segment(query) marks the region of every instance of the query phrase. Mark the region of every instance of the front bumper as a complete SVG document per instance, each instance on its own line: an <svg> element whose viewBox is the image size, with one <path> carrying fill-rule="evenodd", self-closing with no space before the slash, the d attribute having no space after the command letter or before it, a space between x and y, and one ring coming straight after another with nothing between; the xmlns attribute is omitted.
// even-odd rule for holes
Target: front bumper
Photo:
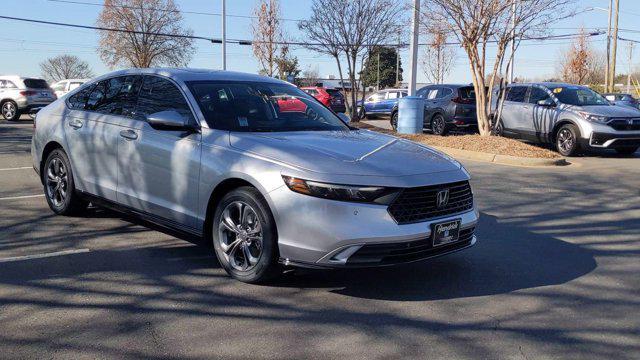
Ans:
<svg viewBox="0 0 640 360"><path fill-rule="evenodd" d="M593 132L588 140L588 146L595 148L605 148L628 147L640 146L640 132L628 133L623 133L619 132L613 133L608 133Z"/></svg>
<svg viewBox="0 0 640 360"><path fill-rule="evenodd" d="M298 266L323 268L380 266L411 262L442 255L467 248L475 244L476 240L473 232L478 222L479 214L476 208L462 213L417 223L398 225L387 211L387 206L374 204L365 204L326 200L296 193L283 186L269 193L270 201L274 208L274 215L278 230L280 261L284 264ZM458 242L435 248L431 245L431 224L460 219L461 234Z"/></svg>

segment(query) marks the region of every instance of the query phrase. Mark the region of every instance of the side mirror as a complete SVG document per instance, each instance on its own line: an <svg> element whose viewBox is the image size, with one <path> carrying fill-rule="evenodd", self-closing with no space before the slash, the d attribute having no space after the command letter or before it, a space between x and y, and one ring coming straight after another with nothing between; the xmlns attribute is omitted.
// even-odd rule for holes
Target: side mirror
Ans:
<svg viewBox="0 0 640 360"><path fill-rule="evenodd" d="M548 99L539 100L537 103L537 105L545 107L553 107L556 105L554 101L550 98L546 98Z"/></svg>
<svg viewBox="0 0 640 360"><path fill-rule="evenodd" d="M346 124L348 125L350 123L350 119L346 114L342 113L338 113L337 115L340 119L342 121Z"/></svg>
<svg viewBox="0 0 640 360"><path fill-rule="evenodd" d="M167 110L147 115L146 120L151 126L155 128L177 130L181 130L192 129L192 127L184 116L176 111L172 110Z"/></svg>

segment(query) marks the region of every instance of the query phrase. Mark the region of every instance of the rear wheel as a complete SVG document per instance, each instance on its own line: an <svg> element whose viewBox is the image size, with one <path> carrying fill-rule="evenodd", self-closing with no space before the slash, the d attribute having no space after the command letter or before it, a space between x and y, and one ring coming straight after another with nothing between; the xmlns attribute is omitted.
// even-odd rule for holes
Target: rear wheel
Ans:
<svg viewBox="0 0 640 360"><path fill-rule="evenodd" d="M276 228L274 219L265 200L255 188L249 187L242 187L231 191L222 198L214 212L212 233L213 243L216 255L221 265L229 275L240 281L251 283L263 282L277 275L279 268L277 261L278 257Z"/></svg>
<svg viewBox="0 0 640 360"><path fill-rule="evenodd" d="M18 108L16 103L12 101L5 101L7 102L3 103L0 110L1 110L2 115L6 120L11 121L15 121L19 119L20 117L20 112Z"/></svg>
<svg viewBox="0 0 640 360"><path fill-rule="evenodd" d="M88 203L77 194L73 177L73 173L66 153L60 149L56 149L49 154L45 163L42 174L45 194L47 202L52 211L60 215L72 215L77 214L88 206Z"/></svg>
<svg viewBox="0 0 640 360"><path fill-rule="evenodd" d="M433 134L443 136L447 134L448 130L445 119L444 118L441 114L435 114L431 121L431 129L433 133Z"/></svg>
<svg viewBox="0 0 640 360"><path fill-rule="evenodd" d="M615 148L615 149L618 154L625 155L629 155L633 154L637 151L639 147L637 146L630 146L628 147L621 147Z"/></svg>
<svg viewBox="0 0 640 360"><path fill-rule="evenodd" d="M579 132L576 126L572 124L565 124L559 128L556 134L555 138L555 142L556 148L559 153L564 156L572 156L576 155L579 151L578 136Z"/></svg>

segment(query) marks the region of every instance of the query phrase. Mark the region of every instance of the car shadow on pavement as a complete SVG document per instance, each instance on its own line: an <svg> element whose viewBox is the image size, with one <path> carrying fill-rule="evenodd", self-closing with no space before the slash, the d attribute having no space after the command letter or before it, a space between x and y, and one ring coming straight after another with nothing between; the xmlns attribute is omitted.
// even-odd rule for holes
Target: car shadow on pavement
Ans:
<svg viewBox="0 0 640 360"><path fill-rule="evenodd" d="M348 296L370 299L416 301L461 298L507 293L518 290L565 283L591 272L597 265L592 253L588 249L542 234L532 233L521 227L502 223L493 216L482 214L477 234L479 242L473 247L451 255L400 266L383 268L338 270L331 271L299 270L287 274L274 286L293 287L327 287L336 288L332 292Z"/></svg>

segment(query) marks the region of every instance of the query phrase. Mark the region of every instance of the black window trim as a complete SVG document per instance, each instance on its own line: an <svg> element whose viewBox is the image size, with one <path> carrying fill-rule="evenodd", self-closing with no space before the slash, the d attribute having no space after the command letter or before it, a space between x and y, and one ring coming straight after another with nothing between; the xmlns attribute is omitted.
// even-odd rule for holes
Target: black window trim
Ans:
<svg viewBox="0 0 640 360"><path fill-rule="evenodd" d="M210 128L206 124L203 126L198 115L199 111L195 111L190 99L190 98L182 88L178 82L169 77L157 74L139 73L130 73L128 74L122 74L93 80L84 84L76 89L66 97L65 104L69 110L75 110L101 114L100 112L84 109L74 109L70 106L69 101L70 98L75 95L87 86L87 87L91 87L90 93L93 91L96 85L103 81L108 81L114 78L132 76L140 76L142 79L142 83L136 95L136 107L139 100L139 93L144 85L144 76L152 76L167 80L173 84L180 92L185 100L198 127L203 127ZM128 119L136 121L143 121L138 119L127 117ZM86 107L86 100L85 105Z"/></svg>

